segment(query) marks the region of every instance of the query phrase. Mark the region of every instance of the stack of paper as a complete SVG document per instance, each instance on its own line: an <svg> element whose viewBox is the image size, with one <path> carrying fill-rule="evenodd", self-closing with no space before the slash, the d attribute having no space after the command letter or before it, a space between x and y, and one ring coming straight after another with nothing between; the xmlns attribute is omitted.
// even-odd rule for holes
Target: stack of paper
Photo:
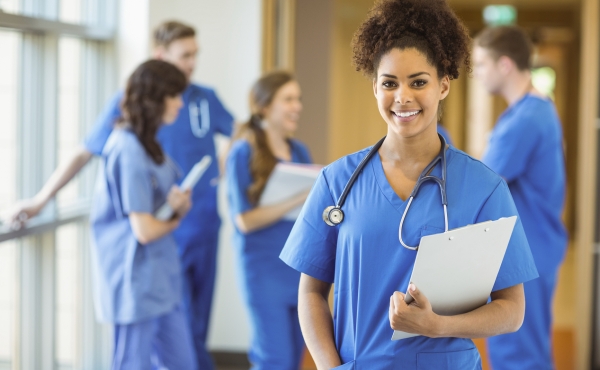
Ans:
<svg viewBox="0 0 600 370"><path fill-rule="evenodd" d="M279 162L272 172L259 201L259 206L266 206L276 204L286 200L311 188L323 167L319 165L312 165L292 163L287 162L285 163ZM296 220L302 208L301 206L287 213L284 219L289 220Z"/></svg>

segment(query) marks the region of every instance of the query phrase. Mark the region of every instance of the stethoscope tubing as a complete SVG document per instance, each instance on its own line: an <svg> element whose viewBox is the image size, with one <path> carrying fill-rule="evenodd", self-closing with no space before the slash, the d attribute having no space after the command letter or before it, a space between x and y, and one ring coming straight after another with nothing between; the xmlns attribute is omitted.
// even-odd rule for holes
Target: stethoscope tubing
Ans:
<svg viewBox="0 0 600 370"><path fill-rule="evenodd" d="M402 215L399 227L399 240L402 246L410 250L414 251L418 250L418 246L413 247L406 244L402 237L402 230L406 217L414 199L417 195L422 184L427 181L434 181L439 187L444 213L445 232L448 232L448 218L447 205L446 182L447 170L446 155L447 145L445 140L442 136L438 134L442 145L439 153L434 159L421 173L414 188L409 197L407 205ZM329 207L324 211L324 220L328 225L333 226L337 225L343 221L344 215L341 209L351 189L359 175L370 160L378 151L382 145L386 137L385 136L377 142L359 164L346 184L335 206ZM441 162L442 172L442 179L429 174L438 163ZM339 220L334 223L331 217L333 211L337 212Z"/></svg>
<svg viewBox="0 0 600 370"><path fill-rule="evenodd" d="M204 138L210 129L210 114L208 101L206 100L201 92L192 91L189 98L188 109L190 121L190 125L193 135L198 138Z"/></svg>

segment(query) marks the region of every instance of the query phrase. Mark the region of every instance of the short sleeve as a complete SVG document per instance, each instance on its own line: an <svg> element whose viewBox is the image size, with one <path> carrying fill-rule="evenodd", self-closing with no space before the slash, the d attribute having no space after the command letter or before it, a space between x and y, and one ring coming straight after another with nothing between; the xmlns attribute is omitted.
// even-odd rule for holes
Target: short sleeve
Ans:
<svg viewBox="0 0 600 370"><path fill-rule="evenodd" d="M333 227L326 225L322 218L323 210L334 204L326 177L322 170L310 193L280 255L281 260L298 271L325 282L333 283L334 279L337 244L338 226Z"/></svg>
<svg viewBox="0 0 600 370"><path fill-rule="evenodd" d="M301 142L297 140L293 140L292 143L298 162L304 164L309 164L313 163L312 158L308 149L306 145L305 145Z"/></svg>
<svg viewBox="0 0 600 370"><path fill-rule="evenodd" d="M492 133L489 143L482 160L486 165L509 182L518 177L526 171L529 159L536 145L537 140L535 140L536 134L532 132L534 126L522 121L507 121L498 125Z"/></svg>
<svg viewBox="0 0 600 370"><path fill-rule="evenodd" d="M230 112L226 109L214 91L211 91L211 116L211 120L216 123L216 131L219 133L229 137L232 133L233 127L233 123L234 119Z"/></svg>
<svg viewBox="0 0 600 370"><path fill-rule="evenodd" d="M247 195L247 190L252 181L251 175L249 169L251 151L248 143L244 141L237 141L233 146L228 156L226 163L226 167L227 189L229 201L229 205L232 216L236 216L253 208Z"/></svg>
<svg viewBox="0 0 600 370"><path fill-rule="evenodd" d="M120 91L110 100L96 121L94 125L84 141L85 148L90 152L96 155L100 155L113 129L115 123L121 116L120 103L124 94Z"/></svg>
<svg viewBox="0 0 600 370"><path fill-rule="evenodd" d="M116 156L112 161L108 163L106 171L113 192L118 195L120 202L114 206L119 207L122 214L127 217L131 212L146 213L152 213L154 210L153 200L152 181L149 170L145 164L146 158L142 156L138 155L137 151L125 149Z"/></svg>
<svg viewBox="0 0 600 370"><path fill-rule="evenodd" d="M509 217L517 215L517 219L502 263L492 291L500 290L537 278L538 274L522 224L521 220L507 185L502 180L486 201L480 211L476 221L481 222L496 220L503 217Z"/></svg>

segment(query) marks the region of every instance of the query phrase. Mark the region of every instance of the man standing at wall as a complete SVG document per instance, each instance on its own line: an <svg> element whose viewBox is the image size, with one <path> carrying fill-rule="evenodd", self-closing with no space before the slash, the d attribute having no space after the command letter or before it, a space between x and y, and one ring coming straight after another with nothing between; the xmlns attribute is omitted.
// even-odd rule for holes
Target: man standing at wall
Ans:
<svg viewBox="0 0 600 370"><path fill-rule="evenodd" d="M158 140L168 156L174 160L182 171L182 179L198 161L206 155L212 156L213 161L192 192L193 207L174 233L179 249L182 265L184 287L183 302L188 315L198 360L198 369L213 369L214 365L206 347L206 342L215 281L218 238L221 221L217 211L217 182L219 170L214 139L214 134L232 135L233 118L220 101L213 89L190 82L182 97L184 104L174 124L162 126L158 134ZM110 101L80 148L67 162L56 170L34 198L20 202L13 216L13 223L19 223L37 215L62 187L66 185L90 160L93 155L100 155L117 119L121 116L120 103L124 92L118 92ZM195 29L179 22L171 21L157 26L154 35L155 48L153 57L172 63L184 72L189 81L195 68L198 51Z"/></svg>
<svg viewBox="0 0 600 370"><path fill-rule="evenodd" d="M488 348L493 370L512 369L553 369L551 340L552 314L552 301L556 285L558 271L566 250L567 236L561 217L564 203L566 182L561 125L553 102L534 88L531 81L530 62L532 51L531 41L521 29L510 25L485 29L475 38L473 52L474 74L491 94L498 95L506 100L508 107L501 115L491 135L489 143L482 160L487 165L503 177L508 184L524 227L539 274L539 278L525 283L526 311L523 325L519 332L488 338Z"/></svg>

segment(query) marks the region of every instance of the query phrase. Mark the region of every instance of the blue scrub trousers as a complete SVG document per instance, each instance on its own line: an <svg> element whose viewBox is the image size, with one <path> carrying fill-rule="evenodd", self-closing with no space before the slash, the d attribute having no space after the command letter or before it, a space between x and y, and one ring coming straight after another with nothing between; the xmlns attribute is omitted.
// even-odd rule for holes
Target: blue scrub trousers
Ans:
<svg viewBox="0 0 600 370"><path fill-rule="evenodd" d="M197 370L194 358L194 352L186 318L182 310L178 307L170 312L161 316L136 323L123 325L114 325L114 350L112 370L147 370L151 369L188 370Z"/></svg>
<svg viewBox="0 0 600 370"><path fill-rule="evenodd" d="M212 358L207 349L206 343L211 311L216 273L218 238L218 232L211 236L207 235L200 240L194 240L195 244L186 248L181 258L183 275L183 302L188 319L199 370L211 370L215 368Z"/></svg>
<svg viewBox="0 0 600 370"><path fill-rule="evenodd" d="M253 335L249 353L249 359L252 364L251 370L299 370L305 346L299 323L297 306L281 302L276 302L272 300L259 303L249 303L248 306L252 325Z"/></svg>
<svg viewBox="0 0 600 370"><path fill-rule="evenodd" d="M556 283L558 268L552 273L540 274L539 278L524 283L524 287L526 303L525 316L522 327L516 332L488 338L488 351L493 370L511 370L515 369L524 370L539 370L554 369L552 353L552 304Z"/></svg>

